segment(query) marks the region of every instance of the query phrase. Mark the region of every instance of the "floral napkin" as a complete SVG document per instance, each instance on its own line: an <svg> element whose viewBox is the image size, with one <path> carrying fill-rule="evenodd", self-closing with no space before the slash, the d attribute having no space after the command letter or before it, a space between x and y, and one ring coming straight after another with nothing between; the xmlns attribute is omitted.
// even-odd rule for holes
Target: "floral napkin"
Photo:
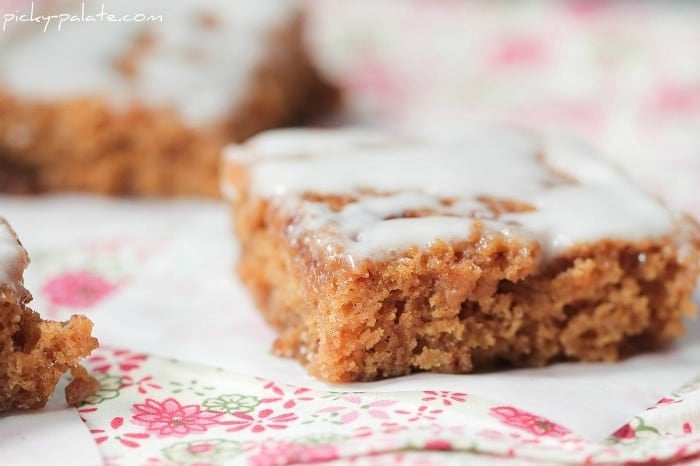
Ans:
<svg viewBox="0 0 700 466"><path fill-rule="evenodd" d="M700 425L697 414L700 409L700 379L683 386L646 411L637 415L602 442L589 442L563 426L514 406L461 392L431 390L394 393L355 393L335 391L321 391L278 383L272 380L240 375L211 367L183 363L118 349L102 348L90 359L89 366L102 383L102 389L78 410L109 464L145 464L149 465L218 464L280 465L325 462L332 464L501 464L512 457L526 464L559 463L603 464L640 462L655 458L658 462L700 455ZM417 450L451 453L434 455L414 454Z"/></svg>

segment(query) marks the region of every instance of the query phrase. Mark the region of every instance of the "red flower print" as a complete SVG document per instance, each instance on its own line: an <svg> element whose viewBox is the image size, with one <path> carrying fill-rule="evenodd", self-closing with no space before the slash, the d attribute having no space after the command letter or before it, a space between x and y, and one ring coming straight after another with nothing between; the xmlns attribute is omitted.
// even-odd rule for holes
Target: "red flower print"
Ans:
<svg viewBox="0 0 700 466"><path fill-rule="evenodd" d="M140 394L146 394L149 389L161 389L161 386L153 382L153 377L151 376L144 377L138 380L134 380L131 376L125 375L122 379L121 389L126 387L135 386Z"/></svg>
<svg viewBox="0 0 700 466"><path fill-rule="evenodd" d="M91 429L90 432L93 436L97 444L101 444L107 441L111 438L118 441L122 445L128 448L137 448L140 446L139 442L150 437L150 434L146 433L126 433L120 434L118 432L124 423L124 419L121 417L114 417L110 422L110 429L118 434L113 436L110 433L103 429Z"/></svg>
<svg viewBox="0 0 700 466"><path fill-rule="evenodd" d="M671 398L663 397L665 398L661 398L657 403L658 405L673 404L679 403L683 401L681 400L675 400Z"/></svg>
<svg viewBox="0 0 700 466"><path fill-rule="evenodd" d="M633 427L628 423L623 426L613 433L613 437L620 439L631 439L635 438L635 431Z"/></svg>
<svg viewBox="0 0 700 466"><path fill-rule="evenodd" d="M427 396L421 399L425 402L437 401L441 402L445 406L450 406L454 403L463 403L466 401L467 395L466 393L457 392L441 391L423 391Z"/></svg>
<svg viewBox="0 0 700 466"><path fill-rule="evenodd" d="M121 372L126 372L140 368L141 364L148 359L147 355L119 349L112 349L105 347L100 347L95 354L88 358L88 362L92 372L101 373L108 373L113 367Z"/></svg>
<svg viewBox="0 0 700 466"><path fill-rule="evenodd" d="M253 415L243 412L237 412L231 413L237 420L222 422L222 424L234 426L226 430L230 432L235 432L251 428L251 432L256 433L261 433L268 429L277 430L288 428L288 423L292 422L298 419L294 413L286 413L273 416L273 409L261 409L257 414Z"/></svg>
<svg viewBox="0 0 700 466"><path fill-rule="evenodd" d="M441 440L432 440L425 443L424 448L427 450L433 450L448 451L453 449L452 445L449 441Z"/></svg>
<svg viewBox="0 0 700 466"><path fill-rule="evenodd" d="M86 414L93 413L98 411L98 408L95 406L89 406L87 407L82 407L77 410L79 414ZM81 417L82 420L85 421L85 419Z"/></svg>
<svg viewBox="0 0 700 466"><path fill-rule="evenodd" d="M529 432L537 436L541 436L560 437L569 434L569 430L546 419L529 413L510 406L501 406L490 409L491 414L500 419L504 424L519 428Z"/></svg>
<svg viewBox="0 0 700 466"><path fill-rule="evenodd" d="M435 420L437 415L441 414L443 412L441 409L437 409L429 410L428 406L422 405L416 411L396 410L395 413L405 415L411 416L406 420L409 422L414 422L423 419L431 420Z"/></svg>
<svg viewBox="0 0 700 466"><path fill-rule="evenodd" d="M49 279L42 288L42 292L46 294L51 304L79 308L87 308L93 306L114 292L118 287L92 272L88 271L79 271L77 272L67 272Z"/></svg>
<svg viewBox="0 0 700 466"><path fill-rule="evenodd" d="M278 385L273 381L270 381L260 378L257 379L266 383L264 384L263 389L272 391L275 394L280 396L284 395L284 390Z"/></svg>
<svg viewBox="0 0 700 466"><path fill-rule="evenodd" d="M160 436L168 436L173 435L180 436L200 432L206 432L210 426L219 424L218 420L224 413L209 411L202 411L200 405L181 405L175 398L169 398L161 402L151 399L146 399L144 404L134 404L131 410L135 413L132 418L132 422L146 426L146 431L153 431Z"/></svg>

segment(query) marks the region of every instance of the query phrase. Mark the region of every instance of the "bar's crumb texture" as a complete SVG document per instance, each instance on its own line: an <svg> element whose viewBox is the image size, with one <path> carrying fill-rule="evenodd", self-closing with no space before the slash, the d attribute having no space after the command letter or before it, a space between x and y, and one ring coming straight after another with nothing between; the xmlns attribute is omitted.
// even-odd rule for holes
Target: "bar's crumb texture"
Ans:
<svg viewBox="0 0 700 466"><path fill-rule="evenodd" d="M288 0L266 0L244 3L223 1L142 2L113 0L105 3L108 11L132 13L149 8L156 14L168 14L162 23L72 24L63 31L36 31L8 39L0 50L0 114L0 191L22 193L62 190L89 191L117 195L191 195L218 196L218 155L226 142L241 141L264 129L297 123L333 105L336 91L323 81L312 64L303 42L303 17ZM87 8L100 6L86 1Z"/></svg>
<svg viewBox="0 0 700 466"><path fill-rule="evenodd" d="M43 407L54 391L61 376L70 369L73 379L66 388L66 401L74 407L99 389L99 383L79 365L80 361L94 350L99 342L91 336L92 322L84 316L75 315L65 322L42 320L39 315L27 306L32 297L22 284L22 273L28 262L28 257L5 221L0 218L0 317L0 411L15 409L34 409Z"/></svg>
<svg viewBox="0 0 700 466"><path fill-rule="evenodd" d="M333 382L365 381L422 371L464 373L502 365L539 366L559 360L614 361L638 351L656 348L683 334L683 317L693 315L692 295L698 275L698 227L693 221L673 214L611 170L584 155L559 157L555 167L549 166L563 150L548 146L532 149L533 172L518 178L498 156L527 156L524 143L506 144L500 154L483 153L483 157L494 156L494 168L472 163L472 170L488 180L500 163L506 182L523 192L521 199L497 183L492 193L462 187L476 180L464 171L453 181L443 174L430 174L431 163L440 170L442 152L428 153L428 166L411 153L411 145L398 146L350 133L300 131L263 134L246 145L230 149L226 159L223 185L234 209L236 231L242 246L239 273L254 295L268 322L280 332L273 350L280 355L298 358L314 376ZM573 228L561 225L555 209L568 203L585 222ZM588 207L599 190L610 206ZM483 148L468 144L445 149L457 153ZM568 170L560 161L569 158L575 162ZM572 195L590 186L591 192ZM334 164L339 174L328 174ZM610 181L619 187L604 188ZM495 195L504 188L500 201Z"/></svg>

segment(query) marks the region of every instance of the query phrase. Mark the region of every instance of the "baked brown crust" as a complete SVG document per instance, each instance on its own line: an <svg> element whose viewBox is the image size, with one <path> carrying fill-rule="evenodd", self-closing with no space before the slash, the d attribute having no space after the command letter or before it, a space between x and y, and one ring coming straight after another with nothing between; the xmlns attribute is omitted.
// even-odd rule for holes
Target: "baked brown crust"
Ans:
<svg viewBox="0 0 700 466"><path fill-rule="evenodd" d="M270 33L268 52L255 71L245 98L231 113L228 119L206 127L188 127L172 110L146 107L136 102L122 110L117 110L103 97L96 96L60 101L32 101L20 98L0 88L0 191L22 193L61 190L89 191L115 195L189 195L218 196L218 157L221 149L227 142L240 141L264 129L296 123L333 105L337 97L336 91L324 82L313 67L303 44L303 19L298 15L283 27Z"/></svg>
<svg viewBox="0 0 700 466"><path fill-rule="evenodd" d="M98 345L97 339L91 336L93 323L85 316L75 315L65 322L42 320L39 314L30 309L27 304L32 298L21 282L0 284L0 412L12 409L34 409L43 407L53 393L60 377L70 369L74 380L66 387L66 399L69 404L75 406L99 389L99 383L79 366L80 360L90 354ZM5 223L1 217L0 222Z"/></svg>
<svg viewBox="0 0 700 466"><path fill-rule="evenodd" d="M633 353L662 346L683 334L683 318L694 314L692 295L697 280L700 244L697 226L690 219L682 223L687 230L641 241L605 240L577 245L553 260L542 261L538 242L494 233L477 223L469 237L459 242L436 242L424 250L416 247L381 258L367 259L352 265L344 260L318 256L309 246L314 244L314 236L291 239L286 231L294 216L279 209L276 203L251 195L248 165L229 162L224 179L237 188L232 198L236 233L243 247L239 270L267 321L281 333L274 346L275 354L299 359L313 375L332 382L367 381L419 371L464 373L502 366L539 366L560 360L614 361ZM309 194L317 202L324 202L331 208L340 200Z"/></svg>

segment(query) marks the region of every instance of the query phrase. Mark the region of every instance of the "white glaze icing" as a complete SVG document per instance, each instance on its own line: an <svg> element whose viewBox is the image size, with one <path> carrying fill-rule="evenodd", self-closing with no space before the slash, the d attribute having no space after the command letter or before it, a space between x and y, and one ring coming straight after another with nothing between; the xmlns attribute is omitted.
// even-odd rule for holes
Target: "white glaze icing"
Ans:
<svg viewBox="0 0 700 466"><path fill-rule="evenodd" d="M5 41L0 50L0 85L19 95L34 99L58 99L89 95L105 96L117 106L133 100L154 106L175 108L186 123L196 125L214 123L227 116L244 94L253 71L263 57L268 32L290 20L295 10L294 0L265 0L243 1L211 0L91 0L84 3L87 15L99 13L104 2L106 12L116 16L141 14L157 16L162 15L162 22L65 22L58 32L56 19L43 33L44 23L31 25L31 30ZM119 72L115 65L120 56L133 47L135 39L146 31L154 38L153 43L139 60L137 73L130 78ZM71 13L81 15L81 2L73 2L72 8L64 7L55 13ZM214 17L216 24L213 28L206 25L205 17Z"/></svg>
<svg viewBox="0 0 700 466"><path fill-rule="evenodd" d="M489 231L539 241L546 258L561 254L573 245L607 238L635 240L667 234L675 228L675 218L662 204L642 191L622 174L605 163L581 143L558 134L540 134L503 127L473 127L465 130L459 138L408 140L370 133L344 130L295 130L271 131L253 138L246 144L229 148L226 153L229 163L249 163L253 195L271 199L296 216L287 233L292 237L315 242L318 249L345 254L352 263L364 258L414 246L424 247L439 239L449 241L467 238L476 218L481 219ZM495 215L480 201L481 197L524 202L534 206L534 211ZM300 195L306 192L355 196L358 200L335 212L323 203L303 201ZM432 209L429 217L399 218L406 210ZM227 192L234 191L236 187L224 184ZM367 195L368 190L382 195Z"/></svg>
<svg viewBox="0 0 700 466"><path fill-rule="evenodd" d="M23 271L27 264L28 260L25 250L18 241L7 223L0 217L0 284L7 285L14 289L21 285Z"/></svg>

